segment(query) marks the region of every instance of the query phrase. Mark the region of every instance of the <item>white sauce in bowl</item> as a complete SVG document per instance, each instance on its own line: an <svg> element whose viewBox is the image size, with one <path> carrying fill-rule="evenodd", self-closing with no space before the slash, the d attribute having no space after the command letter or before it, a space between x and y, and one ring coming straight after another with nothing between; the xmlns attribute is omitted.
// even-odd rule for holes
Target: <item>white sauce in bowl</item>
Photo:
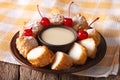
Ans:
<svg viewBox="0 0 120 80"><path fill-rule="evenodd" d="M54 28L49 28L44 31L41 36L42 39L47 43L54 45L62 45L67 44L71 42L75 39L75 37L74 33L70 30L65 28L59 27L52 27Z"/></svg>

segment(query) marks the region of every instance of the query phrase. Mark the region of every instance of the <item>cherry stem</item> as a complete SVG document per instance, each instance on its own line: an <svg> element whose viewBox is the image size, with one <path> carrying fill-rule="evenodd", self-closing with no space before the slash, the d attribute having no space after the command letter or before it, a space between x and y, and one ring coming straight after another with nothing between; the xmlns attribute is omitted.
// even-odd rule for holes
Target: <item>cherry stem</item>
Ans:
<svg viewBox="0 0 120 80"><path fill-rule="evenodd" d="M70 11L71 5L75 2L72 1L69 6L69 12L68 13L70 18Z"/></svg>
<svg viewBox="0 0 120 80"><path fill-rule="evenodd" d="M39 13L40 16L43 17L39 9L39 5L37 5L37 9Z"/></svg>
<svg viewBox="0 0 120 80"><path fill-rule="evenodd" d="M92 21L89 25L90 26L100 18L98 16L96 19Z"/></svg>

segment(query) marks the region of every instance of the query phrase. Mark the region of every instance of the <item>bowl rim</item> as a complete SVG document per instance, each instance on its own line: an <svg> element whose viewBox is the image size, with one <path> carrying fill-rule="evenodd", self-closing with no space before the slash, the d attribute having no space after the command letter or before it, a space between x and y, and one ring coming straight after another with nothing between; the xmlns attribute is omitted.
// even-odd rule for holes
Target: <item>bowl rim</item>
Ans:
<svg viewBox="0 0 120 80"><path fill-rule="evenodd" d="M45 28L40 31L38 31L37 36L38 40L43 44L44 44L48 46L52 46L59 47L67 45L74 43L77 39L77 32L72 28L67 26L61 25L57 25L55 26L50 26ZM50 28L62 28L66 29L70 31L74 34L74 40L68 43L60 45L56 45L48 43L43 40L41 36L44 31Z"/></svg>

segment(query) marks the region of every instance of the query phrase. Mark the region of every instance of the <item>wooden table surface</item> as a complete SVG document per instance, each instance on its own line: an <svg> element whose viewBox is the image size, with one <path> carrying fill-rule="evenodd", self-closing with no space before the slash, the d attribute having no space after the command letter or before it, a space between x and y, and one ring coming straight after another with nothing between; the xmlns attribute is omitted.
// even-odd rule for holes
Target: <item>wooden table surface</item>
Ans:
<svg viewBox="0 0 120 80"><path fill-rule="evenodd" d="M70 74L53 74L40 72L26 68L27 67L17 65L4 62L1 62L0 60L0 80L120 80L120 69L117 76L110 76L106 78L98 78L86 77L78 76Z"/></svg>

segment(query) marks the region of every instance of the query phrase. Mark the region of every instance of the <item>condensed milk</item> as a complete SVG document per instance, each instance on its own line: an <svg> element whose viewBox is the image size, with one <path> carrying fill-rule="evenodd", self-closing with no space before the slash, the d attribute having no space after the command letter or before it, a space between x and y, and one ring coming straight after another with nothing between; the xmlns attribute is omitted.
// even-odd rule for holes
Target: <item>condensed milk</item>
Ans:
<svg viewBox="0 0 120 80"><path fill-rule="evenodd" d="M62 45L70 43L73 41L74 41L75 37L74 33L70 30L66 28L60 27L54 27L46 29L43 33L42 31L41 37L43 41L44 40L46 43L54 45Z"/></svg>

